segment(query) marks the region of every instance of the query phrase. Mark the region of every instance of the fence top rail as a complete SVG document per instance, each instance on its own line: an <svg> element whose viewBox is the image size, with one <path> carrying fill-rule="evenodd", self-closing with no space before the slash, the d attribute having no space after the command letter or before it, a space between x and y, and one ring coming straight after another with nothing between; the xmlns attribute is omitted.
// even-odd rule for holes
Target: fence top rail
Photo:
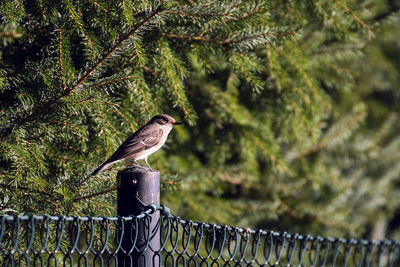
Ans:
<svg viewBox="0 0 400 267"><path fill-rule="evenodd" d="M0 216L1 221L18 221L39 220L62 221L62 220L67 221L91 221L89 220L97 221L101 221L105 220L112 221L123 220L128 221L134 219L141 219L156 212L156 211L160 211L164 215L170 216L170 212L169 208L163 205L149 204L151 205L145 205L146 209L143 210L141 214L134 216L113 216L109 217L101 216L81 216L59 215L50 215L34 214L14 215L4 214Z"/></svg>

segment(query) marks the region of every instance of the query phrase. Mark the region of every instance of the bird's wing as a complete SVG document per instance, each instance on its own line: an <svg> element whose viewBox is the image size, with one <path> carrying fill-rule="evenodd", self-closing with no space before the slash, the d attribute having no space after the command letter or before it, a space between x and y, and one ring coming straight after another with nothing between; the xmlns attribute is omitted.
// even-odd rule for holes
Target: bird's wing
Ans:
<svg viewBox="0 0 400 267"><path fill-rule="evenodd" d="M115 162L134 155L142 151L150 148L157 145L161 140L163 132L160 128L146 127L148 125L145 125L126 140L115 152L110 158L107 162Z"/></svg>

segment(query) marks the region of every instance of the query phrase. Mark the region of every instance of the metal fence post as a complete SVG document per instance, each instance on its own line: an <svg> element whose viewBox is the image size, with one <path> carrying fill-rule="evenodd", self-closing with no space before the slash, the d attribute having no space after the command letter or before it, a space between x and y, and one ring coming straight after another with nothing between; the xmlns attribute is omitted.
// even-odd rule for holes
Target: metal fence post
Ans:
<svg viewBox="0 0 400 267"><path fill-rule="evenodd" d="M122 170L118 173L117 178L118 187L117 192L117 212L119 216L139 215L144 209L142 202L146 205L153 203L159 205L160 203L160 173L157 171L151 171L145 168L139 167L133 167ZM151 215L150 229L151 239L148 243L149 235L148 227L150 222L149 218L141 219L138 224L136 229L135 225L130 222L125 222L125 231L122 243L122 248L126 251L130 251L133 245L136 233L137 237L136 247L139 251L138 252L135 248L129 256L124 253L119 253L118 258L118 267L124 266L145 267L160 266L160 255L153 251L159 251L160 247L160 231L158 223L160 215L158 211Z"/></svg>

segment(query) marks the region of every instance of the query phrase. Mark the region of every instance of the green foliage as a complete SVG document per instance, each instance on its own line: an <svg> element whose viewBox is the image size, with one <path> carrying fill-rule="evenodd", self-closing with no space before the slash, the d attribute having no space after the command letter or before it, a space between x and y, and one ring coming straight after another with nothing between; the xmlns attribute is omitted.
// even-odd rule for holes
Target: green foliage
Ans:
<svg viewBox="0 0 400 267"><path fill-rule="evenodd" d="M398 6L393 2L344 0L324 1L136 1L37 1L4 1L0 6L0 155L1 212L23 213L94 214L109 215L115 213L115 176L121 165L96 177L89 176L92 170L112 154L125 138L158 113L167 113L187 122L185 126L174 129L164 149L150 157L151 165L161 171L163 179L163 202L177 214L190 219L237 225L336 235L374 234L383 220L389 237L398 235L395 218L400 209L395 201L400 178L398 122L399 51Z"/></svg>

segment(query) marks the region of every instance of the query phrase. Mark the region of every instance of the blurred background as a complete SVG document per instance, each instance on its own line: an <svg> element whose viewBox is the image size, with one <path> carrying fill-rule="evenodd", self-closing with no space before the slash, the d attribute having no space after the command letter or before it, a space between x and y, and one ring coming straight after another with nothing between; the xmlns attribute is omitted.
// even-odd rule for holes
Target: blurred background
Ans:
<svg viewBox="0 0 400 267"><path fill-rule="evenodd" d="M95 1L81 0L39 1L3 0L0 8L0 212L11 214L29 213L109 216L115 214L116 174L131 162L116 163L112 169L94 177L89 174L114 152L125 139L157 113L167 113L186 124L173 130L164 148L149 158L150 166L161 171L162 187L161 203L168 206L174 214L190 220L327 236L400 239L400 125L399 121L400 59L400 1L393 0L225 1Z"/></svg>

